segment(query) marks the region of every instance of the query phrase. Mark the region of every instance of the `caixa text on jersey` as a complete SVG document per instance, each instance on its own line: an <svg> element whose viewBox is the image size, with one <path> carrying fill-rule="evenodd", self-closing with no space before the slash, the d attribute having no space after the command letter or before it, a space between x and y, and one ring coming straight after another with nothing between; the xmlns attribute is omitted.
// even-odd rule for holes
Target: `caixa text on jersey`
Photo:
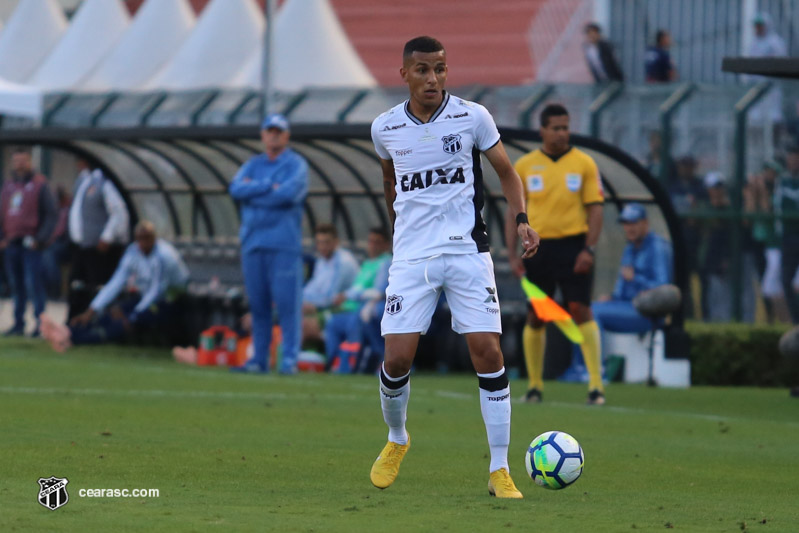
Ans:
<svg viewBox="0 0 799 533"><path fill-rule="evenodd" d="M411 174L405 174L400 179L401 191L406 192L426 188L436 184L465 183L465 175L462 167L458 167L454 169L442 169L428 170L424 172L418 172Z"/></svg>

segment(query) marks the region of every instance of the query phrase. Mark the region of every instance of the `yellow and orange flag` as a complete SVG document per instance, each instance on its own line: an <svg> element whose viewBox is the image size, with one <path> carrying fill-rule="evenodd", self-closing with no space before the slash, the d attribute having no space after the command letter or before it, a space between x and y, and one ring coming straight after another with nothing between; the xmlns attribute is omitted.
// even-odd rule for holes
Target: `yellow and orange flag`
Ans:
<svg viewBox="0 0 799 533"><path fill-rule="evenodd" d="M543 291L523 276L521 280L522 287L532 306L537 318L545 322L553 322L572 343L579 344L583 343L583 336L570 314L559 305Z"/></svg>

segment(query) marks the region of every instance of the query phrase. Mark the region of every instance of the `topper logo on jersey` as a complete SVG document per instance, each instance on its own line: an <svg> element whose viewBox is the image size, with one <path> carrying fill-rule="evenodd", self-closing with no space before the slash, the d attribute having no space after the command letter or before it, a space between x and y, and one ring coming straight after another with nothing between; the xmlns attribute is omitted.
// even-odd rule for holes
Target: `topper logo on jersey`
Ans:
<svg viewBox="0 0 799 533"><path fill-rule="evenodd" d="M458 152L462 149L461 136L458 134L453 134L442 137L443 145L443 149L446 153L450 154L454 154Z"/></svg>
<svg viewBox="0 0 799 533"><path fill-rule="evenodd" d="M423 173L419 172L404 175L399 179L402 192L409 192L418 189L423 189L439 183L444 184L461 183L465 183L465 176L462 166L455 169L442 169L428 170Z"/></svg>

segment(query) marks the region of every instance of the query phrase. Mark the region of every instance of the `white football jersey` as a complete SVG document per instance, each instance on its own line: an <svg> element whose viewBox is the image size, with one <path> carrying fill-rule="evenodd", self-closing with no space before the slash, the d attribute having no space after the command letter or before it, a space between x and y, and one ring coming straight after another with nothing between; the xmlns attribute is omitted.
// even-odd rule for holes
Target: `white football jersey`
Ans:
<svg viewBox="0 0 799 533"><path fill-rule="evenodd" d="M492 117L482 105L462 99L444 92L443 102L427 123L423 123L411 113L407 101L382 114L373 121L371 132L376 151L380 158L393 161L396 179L396 198L393 205L396 215L393 246L394 260L409 260L425 258L444 253L459 254L485 252L489 250L486 228L481 213L483 206L483 179L480 164L480 152L488 150L499 142L500 136Z"/></svg>

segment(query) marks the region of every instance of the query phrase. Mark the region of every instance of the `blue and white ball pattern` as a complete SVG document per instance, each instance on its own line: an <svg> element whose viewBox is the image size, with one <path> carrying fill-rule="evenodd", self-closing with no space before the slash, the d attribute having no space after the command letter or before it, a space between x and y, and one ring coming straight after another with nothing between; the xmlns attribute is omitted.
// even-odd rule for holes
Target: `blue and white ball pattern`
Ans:
<svg viewBox="0 0 799 533"><path fill-rule="evenodd" d="M530 443L525 456L525 465L527 472L536 484L543 487L556 490L565 488L572 484L581 476L584 465L584 455L581 447L576 439L567 433L559 431L549 431L538 436Z"/></svg>

